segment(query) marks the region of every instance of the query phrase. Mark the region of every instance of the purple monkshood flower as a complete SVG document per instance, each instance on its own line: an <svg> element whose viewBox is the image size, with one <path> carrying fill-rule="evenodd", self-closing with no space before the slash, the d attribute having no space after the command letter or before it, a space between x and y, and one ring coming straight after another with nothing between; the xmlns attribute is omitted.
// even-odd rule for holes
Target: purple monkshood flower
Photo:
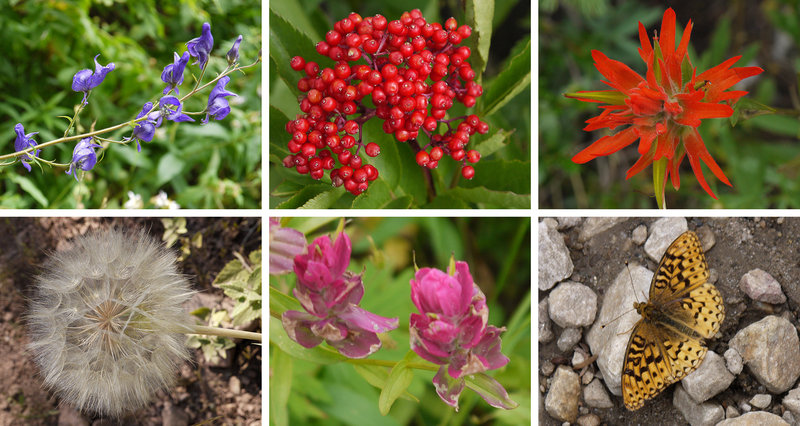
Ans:
<svg viewBox="0 0 800 426"><path fill-rule="evenodd" d="M141 112L137 115L136 119L139 119L147 115L147 119L138 122L134 128L132 138L123 138L125 141L135 139L137 142L137 151L141 153L140 141L151 142L155 133L155 129L161 125L162 121L161 112L157 110L150 112L153 108L153 103L150 102L145 103Z"/></svg>
<svg viewBox="0 0 800 426"><path fill-rule="evenodd" d="M457 261L452 275L437 269L427 268L419 269L410 283L412 301L421 314L412 313L410 317L410 335L411 347L420 357L441 366L433 380L437 393L444 402L458 409L458 398L465 385L464 376L502 367L510 360L500 352L500 333L506 329L487 325L488 309L485 296L474 282L466 262ZM478 393L491 405L502 408L510 408L501 401L508 396L500 384L487 376L492 382L493 394Z"/></svg>
<svg viewBox="0 0 800 426"><path fill-rule="evenodd" d="M306 241L305 236L301 232L291 228L282 228L277 218L269 218L269 274L274 275L279 275L288 273L293 270L294 260L295 256L303 253L306 247Z"/></svg>
<svg viewBox="0 0 800 426"><path fill-rule="evenodd" d="M229 83L230 77L226 76L219 79L217 83L210 93L208 100L207 114L205 118L202 122L204 124L208 123L210 116L217 120L223 120L230 112L230 107L228 101L225 97L230 96L239 96L225 89L225 85Z"/></svg>
<svg viewBox="0 0 800 426"><path fill-rule="evenodd" d="M18 152L31 147L37 146L37 144L31 137L39 132L30 133L26 135L24 131L24 127L21 123L15 124L15 131L17 135L15 141L15 151ZM33 161L31 154L35 157L38 157L40 149L36 149L21 156L20 160L23 166L30 172L31 168L29 162Z"/></svg>
<svg viewBox="0 0 800 426"><path fill-rule="evenodd" d="M73 78L72 89L77 92L83 92L84 94L82 102L83 105L89 104L86 100L90 90L100 85L103 81L107 74L115 68L115 63L110 63L104 67L97 62L97 58L101 55L97 54L94 59L96 67L94 74L90 69L84 69L76 73Z"/></svg>
<svg viewBox="0 0 800 426"><path fill-rule="evenodd" d="M229 65L232 65L238 61L239 57L239 46L242 40L242 35L239 35L233 44L231 49L227 52L226 57Z"/></svg>
<svg viewBox="0 0 800 426"><path fill-rule="evenodd" d="M97 157L94 148L101 148L101 145L93 144L90 136L79 141L75 147L69 169L66 174L75 176L76 182L78 179L76 170L81 169L85 171L91 170L95 165L97 161Z"/></svg>
<svg viewBox="0 0 800 426"><path fill-rule="evenodd" d="M204 23L202 27L202 35L187 42L187 50L191 56L198 59L192 64L198 64L199 62L201 68L205 68L208 61L208 56L213 47L213 39L209 23Z"/></svg>
<svg viewBox="0 0 800 426"><path fill-rule="evenodd" d="M196 121L187 115L182 113L182 108L183 106L179 99L173 96L165 96L160 99L159 106L161 108L162 112L161 116L165 116L169 121L177 122ZM175 110L169 108L168 105L176 106Z"/></svg>
<svg viewBox="0 0 800 426"><path fill-rule="evenodd" d="M183 83L184 77L183 75L185 67L190 58L190 54L188 52L184 52L182 56L179 57L177 53L174 53L174 63L166 66L163 71L161 77L164 82L168 84L166 88L164 89L163 94L167 94L170 90L174 89L176 94L179 94L178 86Z"/></svg>
<svg viewBox="0 0 800 426"><path fill-rule="evenodd" d="M334 244L328 236L319 237L307 247L307 252L295 257L294 266L297 282L293 293L307 312L287 311L282 314L282 324L290 339L307 348L312 348L318 345L324 340L344 355L351 358L363 358L377 351L382 345L377 333L390 331L398 327L398 319L381 317L358 306L364 294L364 286L361 279L361 274L354 274L346 271L350 261L351 247L349 237L342 232Z"/></svg>

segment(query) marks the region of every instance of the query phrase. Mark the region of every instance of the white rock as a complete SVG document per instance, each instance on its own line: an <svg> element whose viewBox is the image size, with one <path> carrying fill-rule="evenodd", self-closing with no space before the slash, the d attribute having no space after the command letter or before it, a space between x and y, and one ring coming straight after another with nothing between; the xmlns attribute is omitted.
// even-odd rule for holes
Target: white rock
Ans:
<svg viewBox="0 0 800 426"><path fill-rule="evenodd" d="M656 262L659 262L664 253L671 243L680 235L688 230L688 224L685 218L677 217L660 218L651 225L651 230L650 235L644 245L644 249L647 255Z"/></svg>
<svg viewBox="0 0 800 426"><path fill-rule="evenodd" d="M690 425L695 426L709 426L714 425L724 419L724 412L721 405L706 402L700 403L695 402L691 397L684 389L680 382L675 387L673 398L673 405L679 410Z"/></svg>
<svg viewBox="0 0 800 426"><path fill-rule="evenodd" d="M751 412L735 418L723 420L716 425L718 426L791 426L787 422L777 415L762 411L755 412Z"/></svg>
<svg viewBox="0 0 800 426"><path fill-rule="evenodd" d="M766 408L771 404L772 400L772 396L769 394L757 394L750 399L749 403L753 406L762 410Z"/></svg>
<svg viewBox="0 0 800 426"><path fill-rule="evenodd" d="M538 284L541 291L549 290L554 284L567 278L572 274L574 267L562 235L554 228L547 225L547 222L540 222L539 226L538 249Z"/></svg>
<svg viewBox="0 0 800 426"><path fill-rule="evenodd" d="M591 413L592 414L587 414L582 416L577 419L578 426L598 426L601 424L601 420L599 416L595 414Z"/></svg>
<svg viewBox="0 0 800 426"><path fill-rule="evenodd" d="M560 230L566 229L574 227L578 225L582 222L583 218L581 217L561 217L557 218L557 229Z"/></svg>
<svg viewBox="0 0 800 426"><path fill-rule="evenodd" d="M685 377L682 382L685 391L697 402L703 402L718 394L728 388L735 378L726 368L724 359L713 351L708 351L703 361L697 369Z"/></svg>
<svg viewBox="0 0 800 426"><path fill-rule="evenodd" d="M593 354L599 355L596 362L610 392L616 395L621 395L621 376L623 362L628 340L634 324L642 317L633 309L634 302L641 301L647 297L653 273L644 267L636 264L630 264L630 271L624 266L612 284L608 288L604 296L603 304L596 321L585 337Z"/></svg>
<svg viewBox="0 0 800 426"><path fill-rule="evenodd" d="M795 327L788 320L775 316L769 316L739 331L729 342L729 346L737 351L756 379L772 393L781 393L790 389L800 375L800 341Z"/></svg>
<svg viewBox="0 0 800 426"><path fill-rule="evenodd" d="M743 369L743 361L741 356L734 348L730 348L724 353L724 357L726 361L726 365L728 370L735 375L738 375Z"/></svg>
<svg viewBox="0 0 800 426"><path fill-rule="evenodd" d="M739 288L751 298L751 299L772 304L780 304L786 302L786 297L782 291L780 283L768 273L760 269L755 269L750 271L742 277L739 283Z"/></svg>
<svg viewBox="0 0 800 426"><path fill-rule="evenodd" d="M794 413L794 415L800 417L800 386L799 386L789 391L782 401L782 405L787 409Z"/></svg>
<svg viewBox="0 0 800 426"><path fill-rule="evenodd" d="M582 336L580 329L572 327L570 327L563 330L557 341L557 345L559 349L563 352L567 352L575 346L580 340Z"/></svg>
<svg viewBox="0 0 800 426"><path fill-rule="evenodd" d="M713 232L709 226L705 225L696 229L695 231L701 243L703 250L707 252L715 245L715 236Z"/></svg>
<svg viewBox="0 0 800 426"><path fill-rule="evenodd" d="M740 414L736 408L732 405L728 405L725 411L725 415L726 419L731 419L739 416Z"/></svg>
<svg viewBox="0 0 800 426"><path fill-rule="evenodd" d="M579 232L578 241L582 243L588 241L593 237L611 228L616 225L626 221L629 219L622 217L590 217L585 220Z"/></svg>
<svg viewBox="0 0 800 426"><path fill-rule="evenodd" d="M545 409L550 416L557 420L564 422L575 422L578 414L578 406L580 391L579 376L568 367L560 366L553 377L551 386L545 399Z"/></svg>
<svg viewBox="0 0 800 426"><path fill-rule="evenodd" d="M638 225L632 232L632 241L637 245L642 245L646 241L647 237L647 227L644 225Z"/></svg>
<svg viewBox="0 0 800 426"><path fill-rule="evenodd" d="M601 381L597 379L593 379L583 390L583 399L588 406L596 408L612 408L614 405Z"/></svg>
<svg viewBox="0 0 800 426"><path fill-rule="evenodd" d="M550 318L549 317L548 298L544 297L538 304L538 341L541 343L548 343L553 339L554 335Z"/></svg>
<svg viewBox="0 0 800 426"><path fill-rule="evenodd" d="M597 310L597 296L591 288L579 283L568 281L560 284L552 290L548 298L549 310L550 318L562 328L573 327L581 327L590 325L594 320Z"/></svg>

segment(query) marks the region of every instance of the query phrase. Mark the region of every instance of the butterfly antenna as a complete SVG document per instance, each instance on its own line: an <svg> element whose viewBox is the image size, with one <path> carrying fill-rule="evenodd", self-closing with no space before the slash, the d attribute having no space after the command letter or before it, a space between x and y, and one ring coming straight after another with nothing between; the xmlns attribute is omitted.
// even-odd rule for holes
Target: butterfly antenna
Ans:
<svg viewBox="0 0 800 426"><path fill-rule="evenodd" d="M618 320L623 316L631 312L634 309L629 309L606 323L601 325L601 329L604 329L605 327Z"/></svg>

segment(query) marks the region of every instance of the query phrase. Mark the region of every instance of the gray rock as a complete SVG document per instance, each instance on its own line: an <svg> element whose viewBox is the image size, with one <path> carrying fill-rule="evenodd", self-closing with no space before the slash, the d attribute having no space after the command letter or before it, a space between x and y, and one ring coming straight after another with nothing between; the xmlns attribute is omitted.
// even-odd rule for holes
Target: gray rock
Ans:
<svg viewBox="0 0 800 426"><path fill-rule="evenodd" d="M791 425L796 425L796 421L794 416L791 411L788 411L788 410L783 413L782 418L786 422Z"/></svg>
<svg viewBox="0 0 800 426"><path fill-rule="evenodd" d="M578 238L578 242L585 242L589 240L593 237L620 223L627 221L629 219L622 217L589 217L584 222L580 230Z"/></svg>
<svg viewBox="0 0 800 426"><path fill-rule="evenodd" d="M726 368L724 359L713 351L708 351L703 361L695 371L687 375L682 381L684 389L696 402L703 402L718 394L729 387L735 378Z"/></svg>
<svg viewBox="0 0 800 426"><path fill-rule="evenodd" d="M557 220L557 229L560 230L571 228L577 226L582 222L583 218L579 217L558 217Z"/></svg>
<svg viewBox="0 0 800 426"><path fill-rule="evenodd" d="M698 403L692 399L690 395L685 390L680 382L675 387L673 398L673 405L681 412L688 423L693 426L709 426L714 425L724 419L724 412L721 405L706 402Z"/></svg>
<svg viewBox="0 0 800 426"><path fill-rule="evenodd" d="M644 225L639 225L633 230L632 235L632 241L637 245L642 245L646 241L647 237L647 227Z"/></svg>
<svg viewBox="0 0 800 426"><path fill-rule="evenodd" d="M800 341L795 327L788 320L775 316L769 316L739 331L729 342L729 346L734 349L741 355L744 362L756 378L770 393L781 393L790 389L800 375Z"/></svg>
<svg viewBox="0 0 800 426"><path fill-rule="evenodd" d="M653 273L644 267L631 263L629 275L628 268L623 267L605 293L603 303L596 321L585 337L593 354L599 355L596 362L602 374L606 385L611 393L621 396L621 375L623 362L628 340L634 324L640 319L640 315L633 309L634 302L641 301L647 297Z"/></svg>
<svg viewBox="0 0 800 426"><path fill-rule="evenodd" d="M683 233L688 230L688 224L685 218L677 217L669 217L659 219L652 224L650 235L644 245L644 249L647 255L656 262L659 262L664 253L670 244L679 236Z"/></svg>
<svg viewBox="0 0 800 426"><path fill-rule="evenodd" d="M578 414L578 405L580 393L579 376L568 367L560 366L556 371L553 377L551 385L545 399L545 409L550 416L557 420L564 422L575 422Z"/></svg>
<svg viewBox="0 0 800 426"><path fill-rule="evenodd" d="M772 396L769 394L757 394L750 399L749 403L753 406L762 410L766 408L771 404L772 400Z"/></svg>
<svg viewBox="0 0 800 426"><path fill-rule="evenodd" d="M548 377L554 373L555 369L555 365L549 360L545 360L541 363L540 367L543 375L547 377Z"/></svg>
<svg viewBox="0 0 800 426"><path fill-rule="evenodd" d="M582 336L580 329L572 327L570 327L563 330L557 341L557 346L562 352L566 352L573 348L580 340Z"/></svg>
<svg viewBox="0 0 800 426"><path fill-rule="evenodd" d="M752 299L758 301L774 304L780 304L786 302L786 297L782 291L781 284L768 273L760 269L755 269L750 271L742 277L739 283L739 288Z"/></svg>
<svg viewBox="0 0 800 426"><path fill-rule="evenodd" d="M592 414L587 414L582 416L577 419L577 424L580 426L598 426L601 424L601 420L599 416L595 414L591 413Z"/></svg>
<svg viewBox="0 0 800 426"><path fill-rule="evenodd" d="M540 301L538 307L538 329L539 333L538 340L541 343L548 343L554 338L554 334L552 330L552 324L548 314L549 313L548 298L546 297Z"/></svg>
<svg viewBox="0 0 800 426"><path fill-rule="evenodd" d="M549 310L550 318L562 328L587 326L593 323L597 310L597 296L591 289L583 284L568 281L560 284L552 290L548 298Z"/></svg>
<svg viewBox="0 0 800 426"><path fill-rule="evenodd" d="M236 376L232 376L229 380L229 388L230 390L233 395L238 395L241 391L241 383L240 379Z"/></svg>
<svg viewBox="0 0 800 426"><path fill-rule="evenodd" d="M546 222L540 222L539 226L538 249L538 278L539 290L544 291L549 290L554 284L567 278L572 274L574 267L563 237L555 228L548 226Z"/></svg>
<svg viewBox="0 0 800 426"><path fill-rule="evenodd" d="M596 408L612 408L614 405L610 397L605 388L599 379L593 379L583 390L583 399L588 406Z"/></svg>
<svg viewBox="0 0 800 426"><path fill-rule="evenodd" d="M581 351L577 350L573 352L573 355L571 363L573 367L574 367L585 362L587 358L586 354Z"/></svg>
<svg viewBox="0 0 800 426"><path fill-rule="evenodd" d="M787 393L787 394L782 401L782 405L787 409L794 413L796 416L800 417L800 386L798 386Z"/></svg>
<svg viewBox="0 0 800 426"><path fill-rule="evenodd" d="M738 410L732 405L728 405L725 410L725 415L726 419L731 419L740 416L740 414Z"/></svg>
<svg viewBox="0 0 800 426"><path fill-rule="evenodd" d="M728 370L735 375L738 375L743 369L743 361L741 356L734 348L730 348L724 353L724 357L726 361L726 365Z"/></svg>
<svg viewBox="0 0 800 426"><path fill-rule="evenodd" d="M723 420L716 425L718 426L789 426L791 425L777 415L762 411L755 412L751 412L735 418Z"/></svg>
<svg viewBox="0 0 800 426"><path fill-rule="evenodd" d="M696 229L695 231L699 238L704 251L710 250L715 244L715 236L713 232L709 226L705 225Z"/></svg>
<svg viewBox="0 0 800 426"><path fill-rule="evenodd" d="M585 386L589 384L594 379L594 375L591 369L587 369L581 373L581 384Z"/></svg>

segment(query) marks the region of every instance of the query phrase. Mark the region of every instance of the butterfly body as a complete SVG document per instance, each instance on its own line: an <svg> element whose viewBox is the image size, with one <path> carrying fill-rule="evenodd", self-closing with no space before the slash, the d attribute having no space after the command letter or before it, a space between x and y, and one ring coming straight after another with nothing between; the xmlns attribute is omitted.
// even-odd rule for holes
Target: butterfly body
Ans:
<svg viewBox="0 0 800 426"><path fill-rule="evenodd" d="M703 342L716 334L724 318L724 304L720 294L714 285L707 282L709 276L708 267L697 235L691 231L687 231L676 239L667 249L652 280L648 302L634 302L634 307L642 317L636 324L629 339L622 368L622 390L625 406L632 411L643 406L644 402L656 396L668 386L680 380L699 366L708 351Z"/></svg>

